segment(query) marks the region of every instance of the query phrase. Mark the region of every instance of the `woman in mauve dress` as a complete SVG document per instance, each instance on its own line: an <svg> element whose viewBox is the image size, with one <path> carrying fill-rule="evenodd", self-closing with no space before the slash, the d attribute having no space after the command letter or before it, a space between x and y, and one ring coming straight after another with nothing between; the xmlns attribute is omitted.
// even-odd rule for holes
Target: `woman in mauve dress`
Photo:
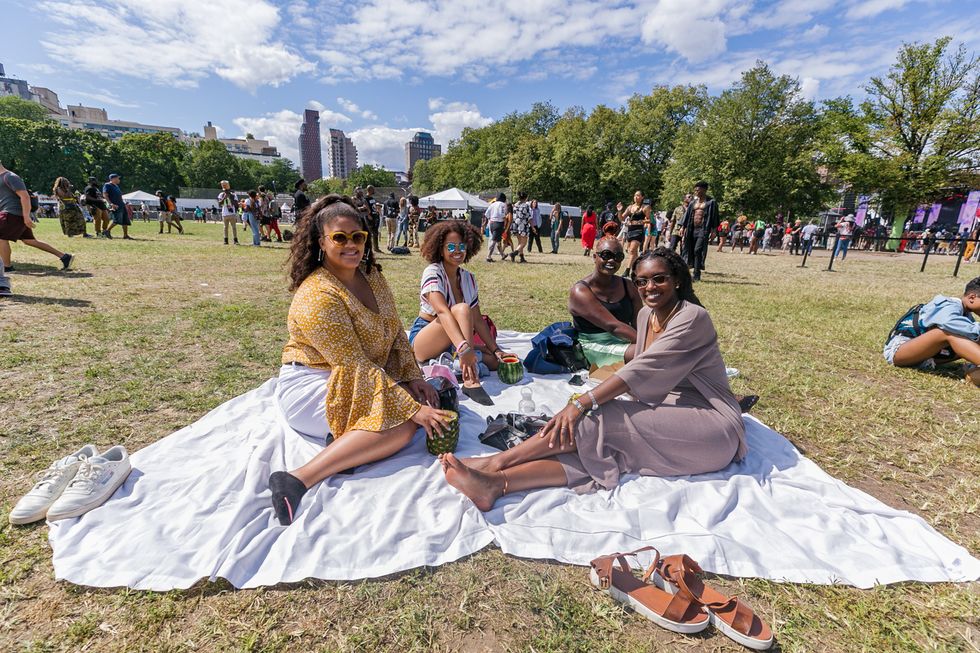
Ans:
<svg viewBox="0 0 980 653"><path fill-rule="evenodd" d="M626 352L627 364L593 390L573 398L545 427L540 434L511 449L491 456L460 460L450 453L440 457L447 481L471 499L483 511L491 509L497 499L507 493L544 487L567 486L581 493L617 487L622 474L669 476L708 473L724 468L734 460L741 460L747 453L740 407L730 388L711 319L693 293L691 275L684 260L668 248L661 247L642 255L634 266L634 280L644 304L637 318L637 344ZM615 399L626 392L636 401Z"/></svg>

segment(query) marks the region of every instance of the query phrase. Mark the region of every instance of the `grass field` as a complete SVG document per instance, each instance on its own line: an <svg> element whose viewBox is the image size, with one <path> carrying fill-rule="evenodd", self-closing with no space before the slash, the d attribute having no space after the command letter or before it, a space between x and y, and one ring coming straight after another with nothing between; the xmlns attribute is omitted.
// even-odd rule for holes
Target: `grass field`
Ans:
<svg viewBox="0 0 980 653"><path fill-rule="evenodd" d="M88 589L54 581L45 525L10 528L6 514L37 473L57 457L89 441L103 447L122 442L132 452L190 423L224 401L253 388L277 372L290 296L284 288L284 247L223 247L218 226L187 224L188 236L157 236L155 224L135 226L136 242L66 239L50 219L39 228L39 237L78 255L76 270L63 274L55 257L15 244L14 298L0 299L0 651L443 651L744 651L711 629L702 637L675 637L592 591L583 568L511 558L493 549L436 569L419 569L389 579L352 583L311 582L253 591L235 591L224 582L166 593ZM959 280L951 277L953 259L933 258L925 274L918 273L919 258L854 256L842 271L826 272L826 255L816 256L805 270L791 257L710 252L706 280L696 288L713 316L727 363L742 370L734 390L763 396L754 412L832 474L898 508L917 513L944 534L980 555L980 392L952 377L889 368L879 354L886 333L906 307L940 293L956 295L980 267L966 264ZM906 584L869 590L719 578L719 585L741 592L772 625L784 651L980 651L980 586ZM502 328L532 331L565 317L566 289L589 269L576 241L563 241L567 255L533 254L530 265L474 262L484 308ZM406 324L416 315L420 258L381 258Z"/></svg>

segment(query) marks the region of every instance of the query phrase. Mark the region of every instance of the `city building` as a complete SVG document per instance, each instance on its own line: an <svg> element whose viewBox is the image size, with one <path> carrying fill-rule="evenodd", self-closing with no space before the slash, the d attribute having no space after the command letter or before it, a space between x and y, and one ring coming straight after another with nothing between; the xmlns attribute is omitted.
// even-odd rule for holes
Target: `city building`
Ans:
<svg viewBox="0 0 980 653"><path fill-rule="evenodd" d="M417 132L412 140L405 144L406 170L410 175L416 162L420 160L429 160L441 155L441 146L435 143L431 134L427 132Z"/></svg>
<svg viewBox="0 0 980 653"><path fill-rule="evenodd" d="M61 108L57 93L48 88L42 87L31 86L32 100L40 104L52 114L56 114L56 118L64 114L65 110Z"/></svg>
<svg viewBox="0 0 980 653"><path fill-rule="evenodd" d="M239 158L258 161L267 165L281 158L277 148L271 145L267 140L251 138L247 134L246 138L218 138L216 127L209 121L204 127L204 137L190 137L183 140L195 145L203 140L215 140L221 142L231 154Z"/></svg>
<svg viewBox="0 0 980 653"><path fill-rule="evenodd" d="M307 180L314 180L323 178L322 169L321 144L320 139L319 111L307 108L304 112L304 120L300 128L299 143L300 166L302 177Z"/></svg>
<svg viewBox="0 0 980 653"><path fill-rule="evenodd" d="M2 62L0 65L0 96L9 96L11 95L19 97L25 100L32 100L32 98L28 83L24 80L19 79L6 76Z"/></svg>
<svg viewBox="0 0 980 653"><path fill-rule="evenodd" d="M358 155L357 150L352 141L342 130L329 129L330 138L329 149L329 175L335 178L346 179L358 168Z"/></svg>
<svg viewBox="0 0 980 653"><path fill-rule="evenodd" d="M59 114L52 114L52 118L56 119L62 126L73 129L82 129L99 133L111 139L117 139L127 134L138 134L169 133L176 137L180 137L182 132L179 128L145 124L136 122L109 119L105 109L88 107L81 105L68 105L64 112Z"/></svg>

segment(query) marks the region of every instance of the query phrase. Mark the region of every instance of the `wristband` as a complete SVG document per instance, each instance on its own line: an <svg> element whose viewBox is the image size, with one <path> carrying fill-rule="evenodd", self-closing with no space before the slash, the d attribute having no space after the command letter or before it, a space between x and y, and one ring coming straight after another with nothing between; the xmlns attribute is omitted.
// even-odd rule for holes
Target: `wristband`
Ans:
<svg viewBox="0 0 980 653"><path fill-rule="evenodd" d="M456 347L457 352L458 356L464 354L471 349L470 343L464 340L465 341Z"/></svg>
<svg viewBox="0 0 980 653"><path fill-rule="evenodd" d="M586 393L592 402L592 406L591 410L598 409L599 405L594 395L593 390L589 389Z"/></svg>
<svg viewBox="0 0 980 653"><path fill-rule="evenodd" d="M579 402L578 398L573 398L570 403L582 414L584 415L586 414L586 410L583 405Z"/></svg>

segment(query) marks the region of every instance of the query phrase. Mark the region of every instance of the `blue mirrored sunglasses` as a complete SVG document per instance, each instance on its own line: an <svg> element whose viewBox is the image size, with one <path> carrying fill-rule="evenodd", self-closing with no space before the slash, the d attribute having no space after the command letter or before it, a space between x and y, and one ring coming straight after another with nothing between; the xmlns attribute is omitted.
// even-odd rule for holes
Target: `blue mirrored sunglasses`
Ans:
<svg viewBox="0 0 980 653"><path fill-rule="evenodd" d="M457 252L464 253L466 252L466 243L447 243L446 246L447 251L452 254Z"/></svg>

